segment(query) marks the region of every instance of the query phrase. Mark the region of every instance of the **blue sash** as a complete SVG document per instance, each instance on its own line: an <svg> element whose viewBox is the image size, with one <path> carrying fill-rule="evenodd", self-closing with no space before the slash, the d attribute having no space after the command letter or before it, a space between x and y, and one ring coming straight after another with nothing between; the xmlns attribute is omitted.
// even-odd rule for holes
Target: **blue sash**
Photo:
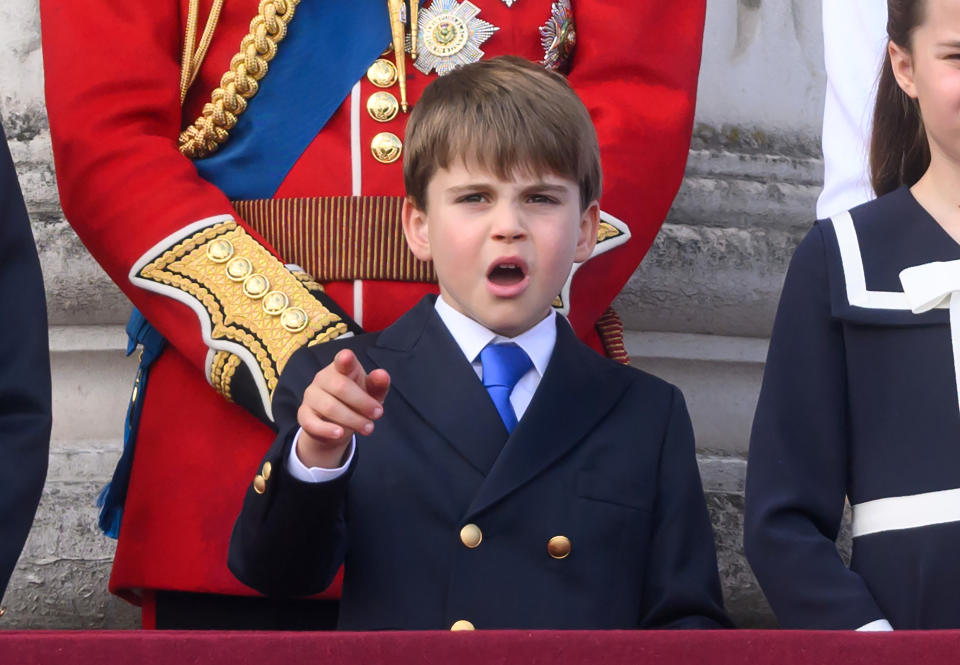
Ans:
<svg viewBox="0 0 960 665"><path fill-rule="evenodd" d="M195 162L201 176L218 187L231 199L271 198L302 153L350 93L351 89L390 42L391 37L387 4L384 0L302 0L289 25L288 35L278 45L277 53L246 111L241 115L227 142L213 155Z"/></svg>
<svg viewBox="0 0 960 665"><path fill-rule="evenodd" d="M118 537L134 456L136 437L151 365L164 349L165 341L156 329L152 327L138 310L134 308L126 328L128 336L127 356L131 355L138 346L142 347L139 366L132 391L124 425L124 442L123 451L115 469L111 480L102 490L97 499L97 505L100 509L98 522L101 529L107 535L113 538Z"/></svg>

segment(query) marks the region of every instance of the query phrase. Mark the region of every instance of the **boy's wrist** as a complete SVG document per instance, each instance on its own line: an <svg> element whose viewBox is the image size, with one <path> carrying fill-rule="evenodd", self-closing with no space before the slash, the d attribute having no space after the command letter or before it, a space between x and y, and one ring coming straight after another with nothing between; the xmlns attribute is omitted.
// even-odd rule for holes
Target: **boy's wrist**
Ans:
<svg viewBox="0 0 960 665"><path fill-rule="evenodd" d="M342 466L344 456L352 439L352 435L345 436L342 441L333 443L315 439L302 429L296 442L296 457L308 468L313 467L327 469L336 469Z"/></svg>
<svg viewBox="0 0 960 665"><path fill-rule="evenodd" d="M352 464L356 449L356 436L352 438L345 451L341 466L331 469L305 466L297 455L296 441L303 432L299 429L293 440L293 444L286 454L285 465L288 473L294 478L304 483L326 483L334 481L346 474Z"/></svg>

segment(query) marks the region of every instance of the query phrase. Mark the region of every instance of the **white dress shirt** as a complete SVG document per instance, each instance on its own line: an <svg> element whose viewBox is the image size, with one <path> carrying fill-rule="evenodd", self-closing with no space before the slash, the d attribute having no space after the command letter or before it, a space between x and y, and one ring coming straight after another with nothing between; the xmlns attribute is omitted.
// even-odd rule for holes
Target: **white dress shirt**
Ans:
<svg viewBox="0 0 960 665"><path fill-rule="evenodd" d="M488 329L481 324L451 307L441 296L436 299L435 310L481 381L482 367L479 356L483 348L491 343L514 343L525 351L532 363L532 367L520 378L510 395L510 400L519 422L529 405L545 371L556 342L556 313L552 310L541 322L514 338L503 337ZM341 476L352 462L356 444L356 435L351 441L346 461L339 467L332 469L305 466L296 454L297 442L302 430L297 430L287 461L287 468L294 477L304 482L322 482L331 481Z"/></svg>

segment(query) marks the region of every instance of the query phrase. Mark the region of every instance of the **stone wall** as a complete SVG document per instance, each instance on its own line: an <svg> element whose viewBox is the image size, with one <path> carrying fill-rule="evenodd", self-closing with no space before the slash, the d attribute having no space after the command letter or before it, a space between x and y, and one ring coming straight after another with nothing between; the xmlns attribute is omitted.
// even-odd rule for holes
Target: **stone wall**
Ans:
<svg viewBox="0 0 960 665"><path fill-rule="evenodd" d="M634 363L679 385L685 392L698 438L701 469L716 532L728 609L740 625L760 627L775 623L743 558L740 544L747 441L776 301L790 255L811 222L822 175L819 153L819 130L824 84L818 1L708 0L708 14L695 129L684 183L661 234L615 304L627 327L626 342ZM50 470L35 525L3 602L8 609L0 628L124 628L138 626L138 612L105 591L114 544L96 530L95 495L109 477L119 453L122 417L136 363L123 354L128 303L92 260L63 219L57 200L48 128L44 112L37 0L5 0L0 9L0 111L30 212L44 270L50 319L54 390L54 423Z"/></svg>

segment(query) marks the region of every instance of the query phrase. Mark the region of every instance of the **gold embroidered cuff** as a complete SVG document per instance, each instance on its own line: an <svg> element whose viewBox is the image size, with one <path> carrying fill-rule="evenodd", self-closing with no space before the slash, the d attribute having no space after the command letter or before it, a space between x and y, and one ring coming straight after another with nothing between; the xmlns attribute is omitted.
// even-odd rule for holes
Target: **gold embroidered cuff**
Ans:
<svg viewBox="0 0 960 665"><path fill-rule="evenodd" d="M187 301L200 316L206 343L215 352L209 371L211 384L227 399L231 399L231 383L242 361L253 376L266 416L272 420L269 404L280 373L293 352L306 344L329 341L348 331L347 323L315 298L307 288L313 285L293 273L232 219L204 227L163 249L156 250L138 264L145 263L132 277L144 287Z"/></svg>

